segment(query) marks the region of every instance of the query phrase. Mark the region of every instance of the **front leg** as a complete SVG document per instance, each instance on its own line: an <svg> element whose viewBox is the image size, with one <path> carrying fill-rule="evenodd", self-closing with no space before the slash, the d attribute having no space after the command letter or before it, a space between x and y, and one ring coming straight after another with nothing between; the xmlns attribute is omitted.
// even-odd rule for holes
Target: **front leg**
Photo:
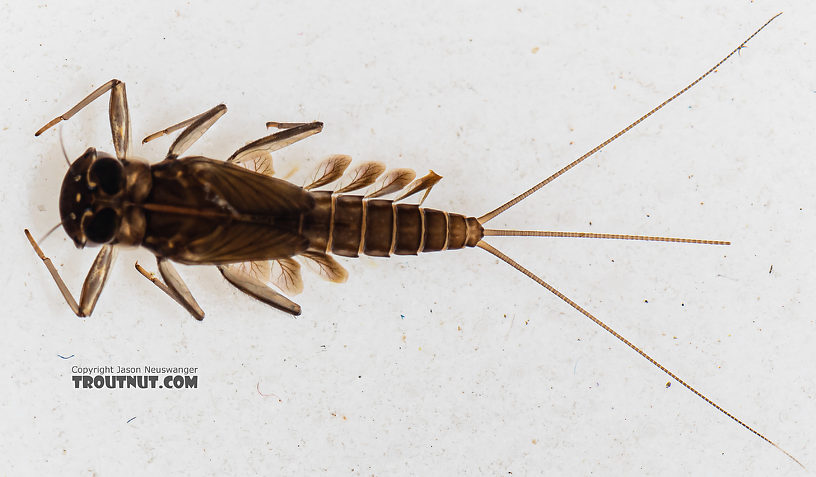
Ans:
<svg viewBox="0 0 816 477"><path fill-rule="evenodd" d="M112 139L117 158L125 159L129 156L130 142L130 125L129 110L126 96L125 83L116 79L112 79L94 91L67 112L55 118L37 131L34 136L38 136L63 120L67 120L96 99L111 90L111 95L109 107L109 118L112 135Z"/></svg>
<svg viewBox="0 0 816 477"><path fill-rule="evenodd" d="M69 306L78 317L86 317L91 315L107 280L109 272L116 255L116 248L111 245L104 245L95 259L87 275L82 288L80 301L78 305L50 259L46 257L28 230L24 229L25 234L37 254L48 269Z"/></svg>

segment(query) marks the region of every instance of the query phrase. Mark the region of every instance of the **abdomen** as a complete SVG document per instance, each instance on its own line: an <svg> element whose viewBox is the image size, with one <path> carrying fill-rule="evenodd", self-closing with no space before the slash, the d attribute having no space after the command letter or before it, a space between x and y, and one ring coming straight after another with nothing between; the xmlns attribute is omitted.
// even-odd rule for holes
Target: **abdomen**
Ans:
<svg viewBox="0 0 816 477"><path fill-rule="evenodd" d="M400 255L414 255L424 252L458 249L468 246L473 247L483 237L483 228L475 218L409 204L397 204L390 200L366 199L358 195L334 195L330 192L312 192L315 202L315 208L304 215L300 232L309 239L309 250L332 253L339 256L356 257L360 254L385 257L395 254Z"/></svg>

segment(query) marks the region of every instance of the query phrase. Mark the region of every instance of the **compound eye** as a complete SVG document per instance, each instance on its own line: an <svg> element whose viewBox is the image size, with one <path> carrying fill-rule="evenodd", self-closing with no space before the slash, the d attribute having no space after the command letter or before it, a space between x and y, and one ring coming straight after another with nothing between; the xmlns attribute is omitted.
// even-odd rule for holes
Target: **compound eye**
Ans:
<svg viewBox="0 0 816 477"><path fill-rule="evenodd" d="M123 165L117 160L109 157L99 159L92 164L88 172L88 184L91 188L98 187L108 195L115 195L122 189Z"/></svg>
<svg viewBox="0 0 816 477"><path fill-rule="evenodd" d="M84 233L88 240L94 243L101 244L108 243L114 238L117 222L117 216L115 211L111 208L104 208L93 214L89 212L84 215L82 219L82 228Z"/></svg>

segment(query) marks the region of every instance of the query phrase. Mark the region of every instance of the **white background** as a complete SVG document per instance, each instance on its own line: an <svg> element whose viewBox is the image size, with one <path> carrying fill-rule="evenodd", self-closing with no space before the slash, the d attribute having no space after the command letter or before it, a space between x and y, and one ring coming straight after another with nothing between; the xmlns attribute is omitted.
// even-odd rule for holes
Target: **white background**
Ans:
<svg viewBox="0 0 816 477"><path fill-rule="evenodd" d="M4 255L2 359L2 468L10 474L120 475L126 473L399 475L501 474L800 475L804 471L777 450L711 408L630 350L545 290L479 249L382 260L343 260L351 279L339 287L307 274L302 316L295 320L234 291L213 268L178 267L208 316L199 324L132 269L136 260L155 270L151 255L143 250L123 250L92 318L73 316L21 231L28 226L38 238L59 220L56 200L65 169L56 128L35 140L32 132L113 76L126 82L135 140L224 101L231 110L190 152L221 158L264 133L264 121L325 121L323 133L276 154L278 169L307 171L326 154L339 153L445 176L424 205L479 216L554 172L693 80L779 10L786 12L718 72L596 156L497 219L490 226L731 239L731 247L568 239L498 239L490 241L578 302L714 400L814 468L815 365L813 112L816 101L813 21L816 8L807 2L592 2L314 2L140 2L137 6L66 2L4 2L0 185ZM71 382L71 366L198 366L198 390L76 390ZM63 136L72 159L90 145L111 152L104 99L64 124ZM60 229L41 244L77 295L95 251L77 251ZM133 147L142 156L158 162L171 140Z"/></svg>

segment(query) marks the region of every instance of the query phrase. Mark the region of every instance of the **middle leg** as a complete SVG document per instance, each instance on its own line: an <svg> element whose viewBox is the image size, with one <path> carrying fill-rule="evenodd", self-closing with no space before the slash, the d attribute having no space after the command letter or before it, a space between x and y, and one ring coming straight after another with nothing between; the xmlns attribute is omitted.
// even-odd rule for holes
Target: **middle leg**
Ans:
<svg viewBox="0 0 816 477"><path fill-rule="evenodd" d="M136 263L135 268L144 276L153 283L166 294L182 306L195 318L200 321L204 319L204 313L175 269L168 260L157 257L157 263L160 274L166 283L162 282L159 278Z"/></svg>
<svg viewBox="0 0 816 477"><path fill-rule="evenodd" d="M226 113L227 108L224 104L220 104L203 113L188 119L145 137L142 142L143 144L183 128L184 130L169 148L166 159L175 159L183 153L196 141L222 116Z"/></svg>

